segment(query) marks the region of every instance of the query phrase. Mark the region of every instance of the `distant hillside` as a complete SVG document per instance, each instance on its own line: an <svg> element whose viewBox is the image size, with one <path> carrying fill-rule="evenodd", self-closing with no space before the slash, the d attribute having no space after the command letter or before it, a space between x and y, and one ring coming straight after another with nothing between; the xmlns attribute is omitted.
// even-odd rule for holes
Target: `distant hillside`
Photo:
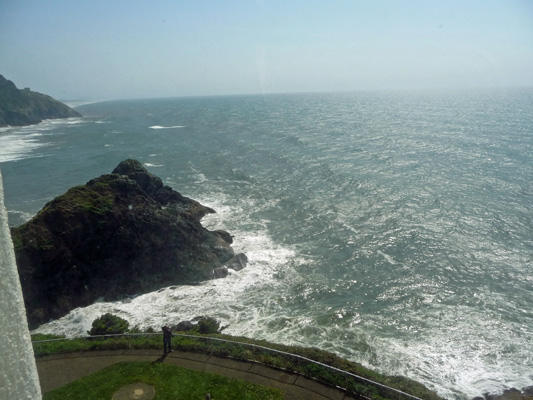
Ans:
<svg viewBox="0 0 533 400"><path fill-rule="evenodd" d="M0 75L0 127L7 126L19 126L36 124L45 119L53 119L75 117L80 117L81 115L73 109L49 96L40 93L34 92L27 88L22 90L17 89L14 83Z"/></svg>

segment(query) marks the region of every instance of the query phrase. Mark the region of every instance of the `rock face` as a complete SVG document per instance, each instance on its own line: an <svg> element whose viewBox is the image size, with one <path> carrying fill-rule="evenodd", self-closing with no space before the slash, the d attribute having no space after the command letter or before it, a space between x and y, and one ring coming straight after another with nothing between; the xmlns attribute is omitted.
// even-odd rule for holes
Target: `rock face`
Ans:
<svg viewBox="0 0 533 400"><path fill-rule="evenodd" d="M109 301L121 299L125 294L137 294L149 292L170 285L196 282L222 276L219 272L227 263L242 262L242 255L236 258L228 240L230 234L210 231L201 226L200 220L203 216L214 211L164 185L160 179L147 171L137 160L127 160L120 163L112 173L92 180L85 185L75 187L50 202L28 223L11 230L30 328L34 328L42 323L62 316L77 307L86 306L102 297Z"/></svg>
<svg viewBox="0 0 533 400"><path fill-rule="evenodd" d="M517 388L512 388L504 390L503 393L497 394L486 394L482 397L477 397L473 400L479 399L477 400L533 400L533 386L522 388L522 390L518 390Z"/></svg>
<svg viewBox="0 0 533 400"><path fill-rule="evenodd" d="M0 127L7 126L20 126L40 123L43 119L51 119L75 117L81 117L81 115L73 109L49 96L26 89L22 90L17 89L14 83L0 75Z"/></svg>

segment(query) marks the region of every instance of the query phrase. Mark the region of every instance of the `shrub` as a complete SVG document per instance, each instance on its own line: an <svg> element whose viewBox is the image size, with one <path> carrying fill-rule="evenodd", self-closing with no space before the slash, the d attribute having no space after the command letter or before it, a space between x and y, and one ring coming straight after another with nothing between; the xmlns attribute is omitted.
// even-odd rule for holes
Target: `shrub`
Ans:
<svg viewBox="0 0 533 400"><path fill-rule="evenodd" d="M117 316L113 315L109 313L106 313L93 321L91 330L87 332L90 335L95 335L118 334L124 333L128 330L129 322Z"/></svg>
<svg viewBox="0 0 533 400"><path fill-rule="evenodd" d="M128 333L133 334L139 334L144 332L139 328L139 326L137 325L132 328L128 330Z"/></svg>
<svg viewBox="0 0 533 400"><path fill-rule="evenodd" d="M220 323L215 318L209 317L202 317L198 322L198 332L204 334L219 333L220 331Z"/></svg>

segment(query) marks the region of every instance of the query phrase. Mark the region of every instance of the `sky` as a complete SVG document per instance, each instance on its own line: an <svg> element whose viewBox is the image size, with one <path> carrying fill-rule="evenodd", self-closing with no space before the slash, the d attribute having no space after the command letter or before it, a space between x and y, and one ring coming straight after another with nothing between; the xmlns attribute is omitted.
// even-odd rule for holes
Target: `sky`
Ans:
<svg viewBox="0 0 533 400"><path fill-rule="evenodd" d="M266 93L380 90L419 90L533 86L533 1L529 0L400 0L275 0L204 0L188 1L166 0L0 0L0 74L22 88L27 87L62 100L92 100Z"/></svg>

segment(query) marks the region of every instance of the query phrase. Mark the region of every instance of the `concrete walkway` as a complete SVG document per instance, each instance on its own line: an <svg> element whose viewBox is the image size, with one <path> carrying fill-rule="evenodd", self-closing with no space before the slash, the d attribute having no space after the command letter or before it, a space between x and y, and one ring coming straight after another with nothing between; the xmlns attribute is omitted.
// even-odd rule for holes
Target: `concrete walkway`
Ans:
<svg viewBox="0 0 533 400"><path fill-rule="evenodd" d="M36 361L43 394L76 380L119 362L134 362L138 361L159 362L195 370L213 373L224 376L279 389L285 392L285 400L354 400L358 399L347 394L342 390L321 384L316 381L297 374L271 368L261 364L218 357L205 354L176 351L165 356L159 350L125 350L78 352L39 357Z"/></svg>

